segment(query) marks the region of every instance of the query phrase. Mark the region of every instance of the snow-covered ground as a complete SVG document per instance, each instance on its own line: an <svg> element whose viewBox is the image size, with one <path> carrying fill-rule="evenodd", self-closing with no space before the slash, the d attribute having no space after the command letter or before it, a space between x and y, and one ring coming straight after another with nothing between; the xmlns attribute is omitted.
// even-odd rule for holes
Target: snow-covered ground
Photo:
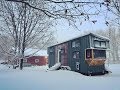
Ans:
<svg viewBox="0 0 120 90"><path fill-rule="evenodd" d="M79 73L74 72L70 71L61 70L57 71L50 71L46 72L47 66L35 67L27 67L22 70L9 68L8 66L4 65L0 65L0 90L120 90L120 64L112 64L108 66L107 66L112 72L112 73L100 76L85 76Z"/></svg>

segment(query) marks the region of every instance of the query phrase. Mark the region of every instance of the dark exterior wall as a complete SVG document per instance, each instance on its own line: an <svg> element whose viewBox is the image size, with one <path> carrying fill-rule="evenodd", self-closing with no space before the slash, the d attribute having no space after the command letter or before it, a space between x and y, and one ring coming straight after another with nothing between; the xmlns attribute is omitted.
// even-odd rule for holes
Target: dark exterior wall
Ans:
<svg viewBox="0 0 120 90"><path fill-rule="evenodd" d="M85 61L85 50L86 48L90 48L90 46L89 35L85 36L69 41L68 46L69 50L68 48L68 61L70 68L71 66L72 71L85 72L86 71L87 73L87 63ZM79 47L72 47L72 42L75 42L73 41L77 41L81 44L80 45ZM73 53L77 51L78 53L79 51L79 59L77 59L73 58ZM79 67L79 71L76 67L76 63L79 62L80 63Z"/></svg>
<svg viewBox="0 0 120 90"><path fill-rule="evenodd" d="M48 55L48 61L49 67L52 67L55 63L55 46L51 46L53 47L48 47L48 53L49 57Z"/></svg>
<svg viewBox="0 0 120 90"><path fill-rule="evenodd" d="M79 44L80 44L80 38L79 38L69 41L69 50L68 48L69 56L68 54L69 58L68 61L69 59L69 65L71 68L71 70L76 71L78 71L76 67L76 62L79 62L80 56L80 48L81 45L79 45L79 47L74 47L73 48L72 43L77 41ZM73 55L75 52L79 52L79 58L73 58Z"/></svg>
<svg viewBox="0 0 120 90"><path fill-rule="evenodd" d="M88 48L90 48L90 42L89 35L81 37L80 41L81 45L80 43L81 46L80 51L80 58L81 56L80 61L80 72L83 73L87 73L88 69L88 65L85 60L85 50Z"/></svg>
<svg viewBox="0 0 120 90"><path fill-rule="evenodd" d="M36 65L40 66L45 65L47 64L47 60L48 61L46 56L34 56L26 58L27 60L26 64L27 63L28 63L32 65ZM35 61L36 59L40 61L37 62Z"/></svg>

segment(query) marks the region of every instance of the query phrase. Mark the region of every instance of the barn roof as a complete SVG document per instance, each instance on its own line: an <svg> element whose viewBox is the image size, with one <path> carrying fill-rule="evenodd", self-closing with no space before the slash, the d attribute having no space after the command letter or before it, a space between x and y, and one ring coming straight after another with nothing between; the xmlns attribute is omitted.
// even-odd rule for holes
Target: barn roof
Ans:
<svg viewBox="0 0 120 90"><path fill-rule="evenodd" d="M28 48L30 49L26 49L25 52L25 56L48 56L47 51L48 50L44 50L34 49Z"/></svg>

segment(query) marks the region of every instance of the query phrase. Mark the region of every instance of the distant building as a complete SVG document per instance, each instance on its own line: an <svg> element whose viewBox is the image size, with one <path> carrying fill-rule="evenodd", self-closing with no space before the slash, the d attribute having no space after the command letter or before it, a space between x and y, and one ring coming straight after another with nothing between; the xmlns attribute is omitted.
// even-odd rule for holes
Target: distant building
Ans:
<svg viewBox="0 0 120 90"><path fill-rule="evenodd" d="M46 65L48 63L48 59L47 50L43 50L33 49L27 49L25 52L25 57L23 61L23 65L24 67L29 66L38 65L39 66ZM20 59L16 58L16 60L14 60L14 65L19 65Z"/></svg>

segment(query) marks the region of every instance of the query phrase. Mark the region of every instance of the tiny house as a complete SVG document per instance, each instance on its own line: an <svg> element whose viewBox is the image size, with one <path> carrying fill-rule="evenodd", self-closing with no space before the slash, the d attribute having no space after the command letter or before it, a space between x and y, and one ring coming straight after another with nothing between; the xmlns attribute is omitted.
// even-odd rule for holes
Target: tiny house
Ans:
<svg viewBox="0 0 120 90"><path fill-rule="evenodd" d="M101 74L105 74L107 72L105 68L106 55L106 51L109 47L109 39L108 39L105 37L101 36L91 33L84 35L61 43L48 47L48 61L49 67L51 67L55 65L57 63L61 63L62 66L69 66L73 72L74 71L79 72L86 75L92 75Z"/></svg>

